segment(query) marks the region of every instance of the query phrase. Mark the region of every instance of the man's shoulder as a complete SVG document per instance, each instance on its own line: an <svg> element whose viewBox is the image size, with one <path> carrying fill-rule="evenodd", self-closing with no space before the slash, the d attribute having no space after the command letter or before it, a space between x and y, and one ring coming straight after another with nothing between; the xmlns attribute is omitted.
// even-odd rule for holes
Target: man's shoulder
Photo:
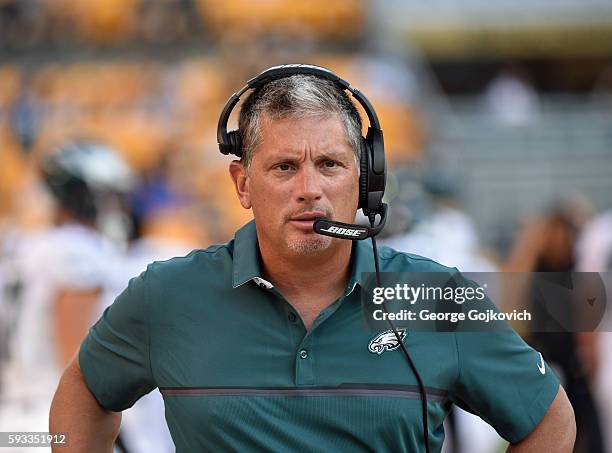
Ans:
<svg viewBox="0 0 612 453"><path fill-rule="evenodd" d="M195 249L183 256L179 256L164 260L154 261L148 265L145 273L149 276L168 278L175 278L180 275L184 276L196 271L201 276L203 271L214 270L217 274L223 271L224 265L231 269L231 265L233 253L233 240L226 243L211 245L203 249Z"/></svg>
<svg viewBox="0 0 612 453"><path fill-rule="evenodd" d="M381 262L381 271L386 272L441 272L455 274L458 270L455 268L449 267L437 262L432 259L422 256L406 252L402 252L388 246L381 246L379 249L379 258Z"/></svg>

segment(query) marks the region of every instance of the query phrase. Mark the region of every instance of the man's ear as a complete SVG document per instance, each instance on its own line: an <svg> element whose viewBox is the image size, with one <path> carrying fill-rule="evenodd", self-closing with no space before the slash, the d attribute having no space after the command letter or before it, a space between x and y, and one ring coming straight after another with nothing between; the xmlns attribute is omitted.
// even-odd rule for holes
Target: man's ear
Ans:
<svg viewBox="0 0 612 453"><path fill-rule="evenodd" d="M237 160L233 160L229 166L229 172L234 183L235 189L242 207L246 209L250 209L251 205L249 183L249 178L243 164Z"/></svg>

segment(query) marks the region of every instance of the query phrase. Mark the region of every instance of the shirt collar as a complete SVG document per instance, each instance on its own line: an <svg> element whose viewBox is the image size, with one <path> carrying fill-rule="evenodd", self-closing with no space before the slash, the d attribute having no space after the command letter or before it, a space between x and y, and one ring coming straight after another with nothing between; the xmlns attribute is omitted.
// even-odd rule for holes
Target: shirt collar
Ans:
<svg viewBox="0 0 612 453"><path fill-rule="evenodd" d="M233 262L233 288L236 288L249 281L254 279L263 280L261 277L260 258L255 221L251 220L236 232L234 239Z"/></svg>
<svg viewBox="0 0 612 453"><path fill-rule="evenodd" d="M359 241L354 241L353 244L351 259L351 274L347 288L346 295L350 294L355 288L357 284L363 287L362 273L375 271L373 251L371 241L367 240L363 240Z"/></svg>
<svg viewBox="0 0 612 453"><path fill-rule="evenodd" d="M233 288L237 288L247 282L253 280L258 284L270 288L274 286L270 283L261 277L260 255L259 251L255 221L252 220L237 231L234 238L233 263ZM354 241L352 250L351 261L351 272L348 285L347 286L346 295L350 294L354 289L357 284L363 285L362 280L362 273L367 272L374 272L374 261L372 247L370 241Z"/></svg>

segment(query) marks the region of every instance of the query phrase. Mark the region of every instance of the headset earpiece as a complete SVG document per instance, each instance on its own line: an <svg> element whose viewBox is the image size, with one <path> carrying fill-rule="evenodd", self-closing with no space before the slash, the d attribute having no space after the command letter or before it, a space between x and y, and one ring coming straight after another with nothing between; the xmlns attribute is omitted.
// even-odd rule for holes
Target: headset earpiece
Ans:
<svg viewBox="0 0 612 453"><path fill-rule="evenodd" d="M367 199L363 207L364 214L368 216L372 213L379 213L383 205L382 201L385 189L386 179L386 165L384 157L384 147L382 133L381 129L375 129L369 126L368 132L364 140L366 152L368 158L366 171L367 175L366 195Z"/></svg>
<svg viewBox="0 0 612 453"><path fill-rule="evenodd" d="M358 208L367 208L368 192L368 159L369 159L368 155L367 146L366 140L362 138L360 141L361 144L360 149L360 158L359 163L360 167L359 188L359 201Z"/></svg>
<svg viewBox="0 0 612 453"><path fill-rule="evenodd" d="M233 130L228 132L228 142L230 147L230 153L240 158L242 157L242 142L241 135L239 130Z"/></svg>

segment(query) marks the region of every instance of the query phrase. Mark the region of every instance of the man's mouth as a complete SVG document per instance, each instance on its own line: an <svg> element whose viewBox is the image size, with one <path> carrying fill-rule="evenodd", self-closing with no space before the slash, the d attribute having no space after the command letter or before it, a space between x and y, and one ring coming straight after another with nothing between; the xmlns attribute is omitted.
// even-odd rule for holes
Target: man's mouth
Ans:
<svg viewBox="0 0 612 453"><path fill-rule="evenodd" d="M325 216L325 213L321 211L309 211L290 217L289 223L301 230L306 231L313 231L313 225L316 218Z"/></svg>

